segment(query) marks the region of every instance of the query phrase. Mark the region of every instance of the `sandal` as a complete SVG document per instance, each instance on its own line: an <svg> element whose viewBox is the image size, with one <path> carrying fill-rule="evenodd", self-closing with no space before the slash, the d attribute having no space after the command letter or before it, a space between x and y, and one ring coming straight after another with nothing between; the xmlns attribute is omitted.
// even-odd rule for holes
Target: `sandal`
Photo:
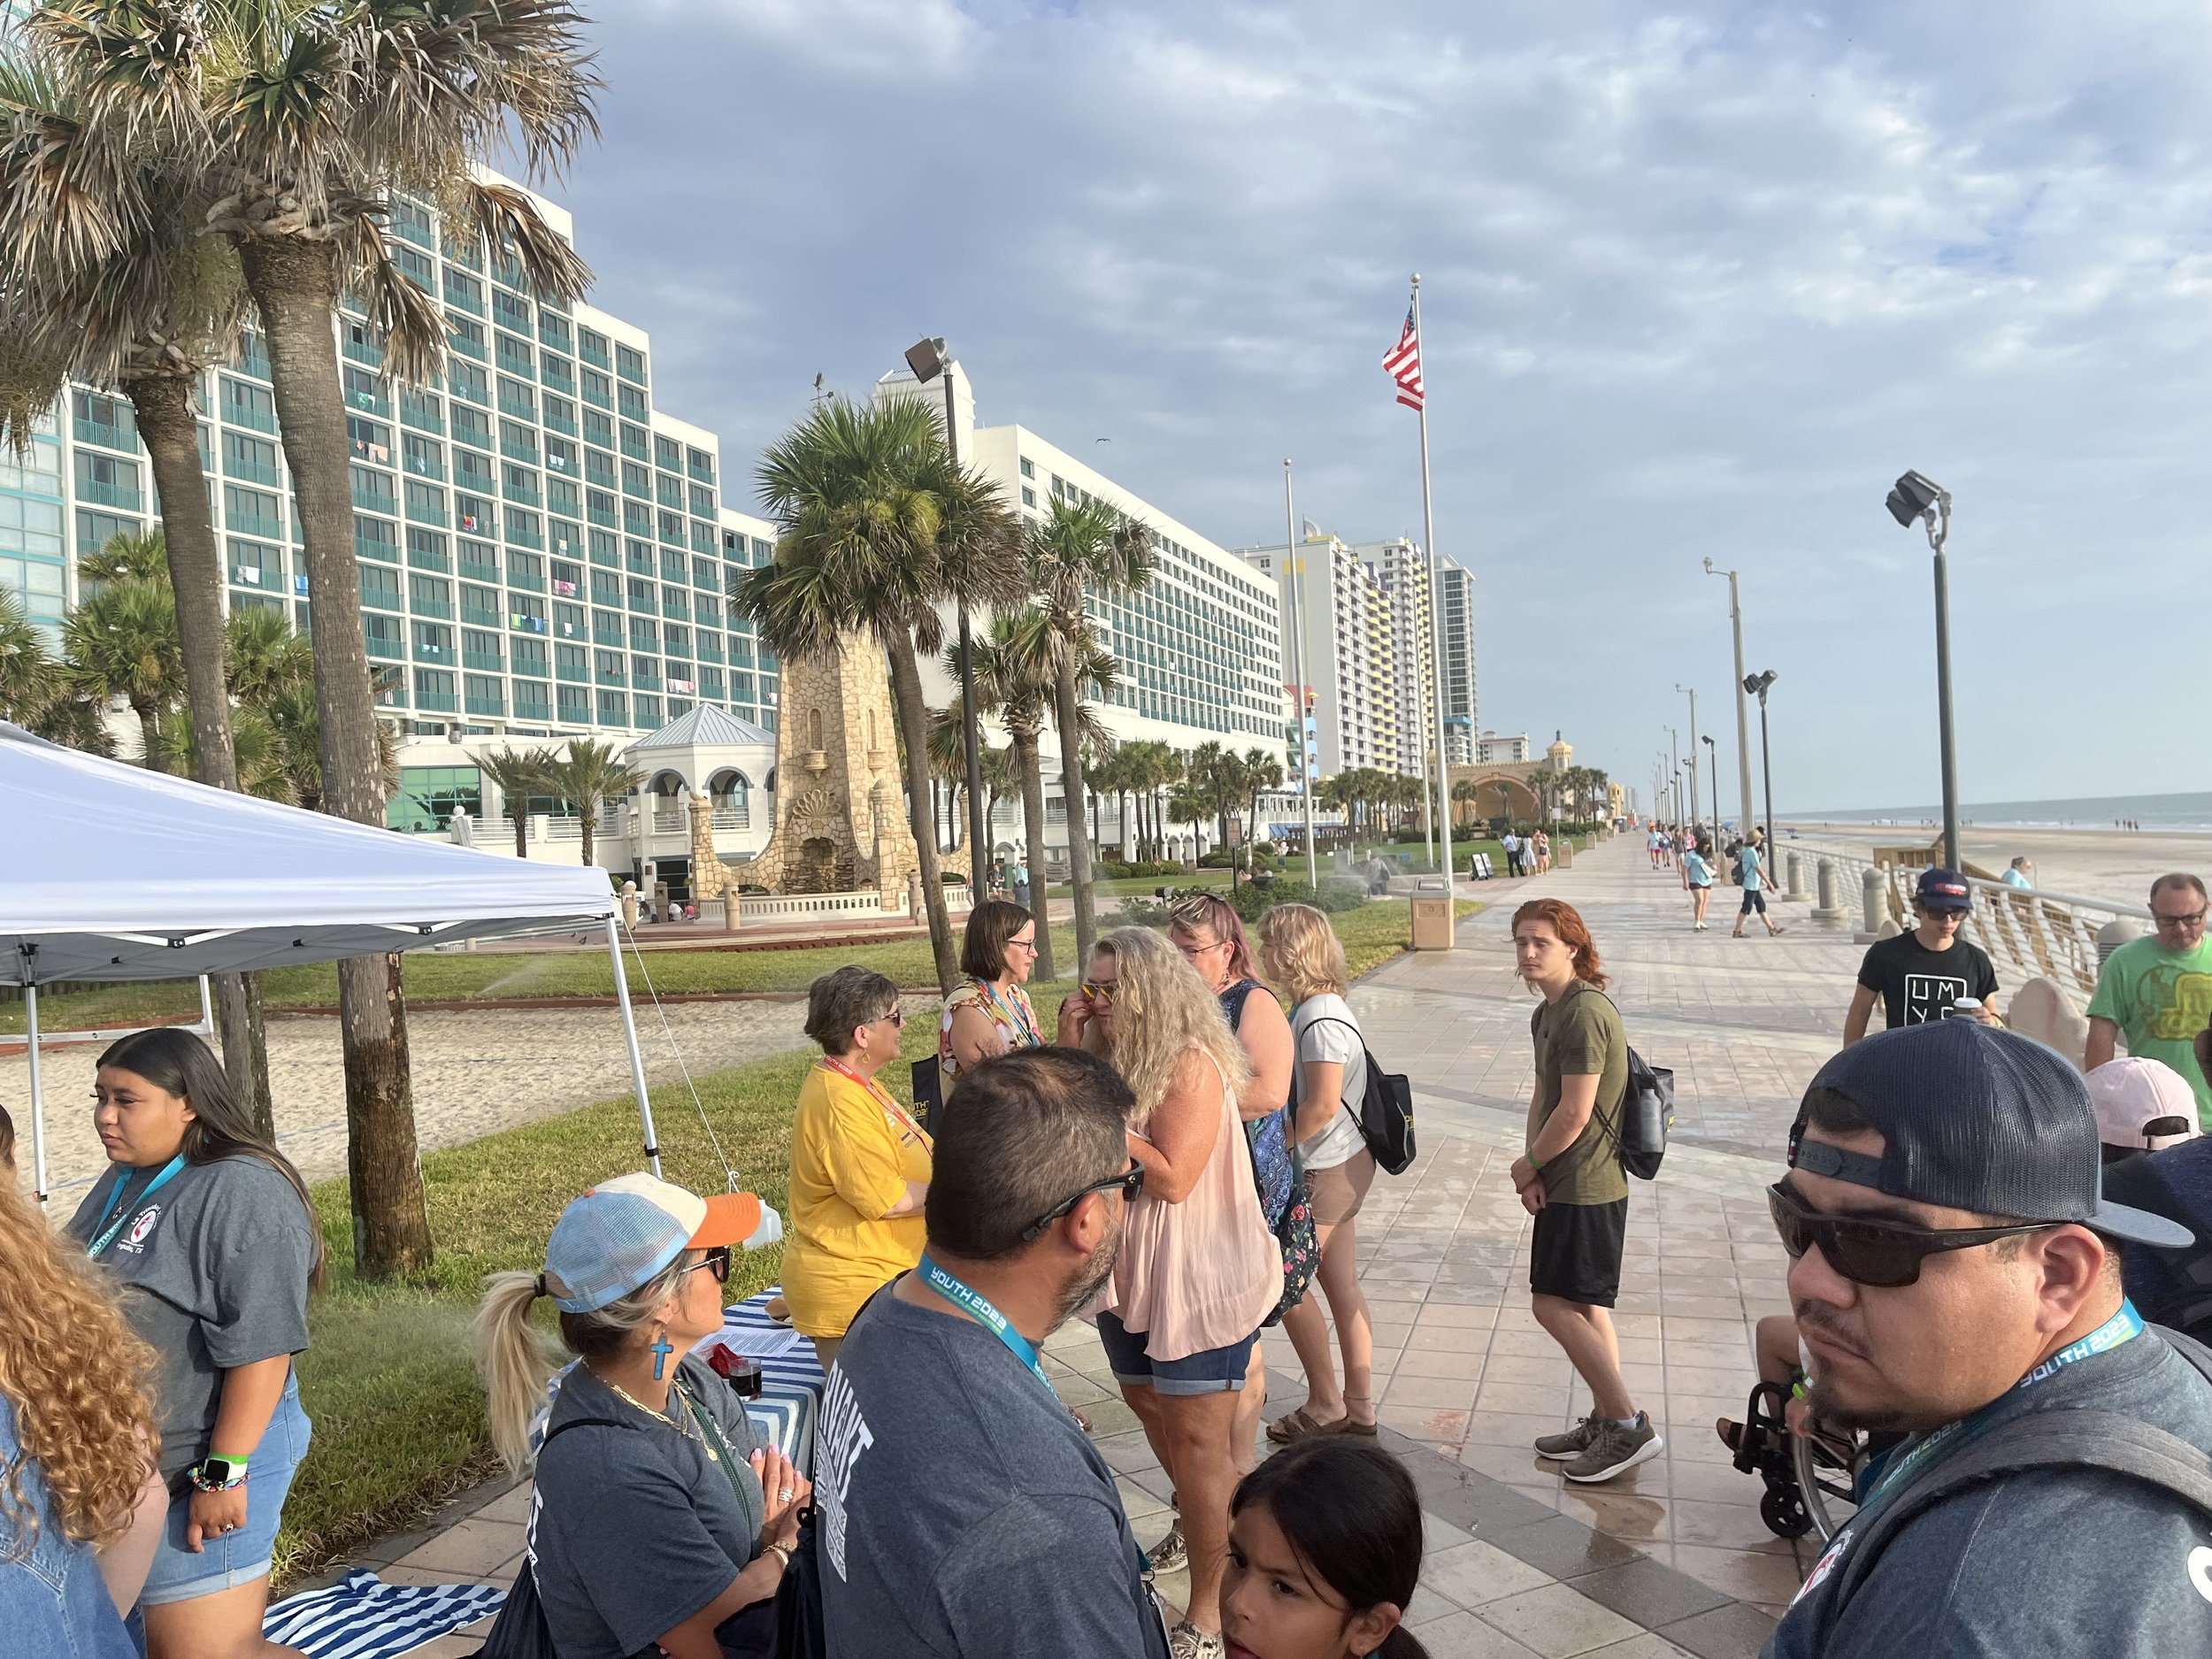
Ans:
<svg viewBox="0 0 2212 1659"><path fill-rule="evenodd" d="M1265 1432L1267 1440L1278 1445L1288 1445L1310 1435L1337 1432L1340 1424L1349 1418L1325 1421L1315 1419L1303 1406L1269 1425Z"/></svg>

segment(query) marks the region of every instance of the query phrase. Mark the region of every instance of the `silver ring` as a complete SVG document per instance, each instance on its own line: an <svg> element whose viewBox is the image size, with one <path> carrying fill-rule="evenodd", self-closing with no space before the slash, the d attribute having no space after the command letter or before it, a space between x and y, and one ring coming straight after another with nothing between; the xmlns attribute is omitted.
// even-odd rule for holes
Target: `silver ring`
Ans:
<svg viewBox="0 0 2212 1659"><path fill-rule="evenodd" d="M795 1495L795 1488L780 1488L778 1494L780 1501L788 1502L794 1499Z"/></svg>

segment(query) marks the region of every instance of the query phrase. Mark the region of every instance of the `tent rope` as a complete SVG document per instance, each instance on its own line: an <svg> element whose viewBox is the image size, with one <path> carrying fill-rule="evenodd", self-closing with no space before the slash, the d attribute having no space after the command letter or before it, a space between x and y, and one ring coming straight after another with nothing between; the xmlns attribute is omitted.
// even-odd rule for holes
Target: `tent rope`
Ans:
<svg viewBox="0 0 2212 1659"><path fill-rule="evenodd" d="M723 1151L654 985L645 957L627 921L619 924L621 934L627 939L639 968L647 993L709 1140L716 1160L725 1171L727 1191L733 1194L741 1190L740 1179Z"/></svg>

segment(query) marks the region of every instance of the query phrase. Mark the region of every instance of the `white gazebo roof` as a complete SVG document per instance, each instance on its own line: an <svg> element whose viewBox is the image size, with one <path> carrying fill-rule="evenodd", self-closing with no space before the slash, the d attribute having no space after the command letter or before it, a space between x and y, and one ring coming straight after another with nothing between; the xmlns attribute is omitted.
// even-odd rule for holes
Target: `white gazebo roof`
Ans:
<svg viewBox="0 0 2212 1659"><path fill-rule="evenodd" d="M629 753L649 749L688 749L740 746L775 747L777 735L716 705L702 703L669 724L630 744Z"/></svg>

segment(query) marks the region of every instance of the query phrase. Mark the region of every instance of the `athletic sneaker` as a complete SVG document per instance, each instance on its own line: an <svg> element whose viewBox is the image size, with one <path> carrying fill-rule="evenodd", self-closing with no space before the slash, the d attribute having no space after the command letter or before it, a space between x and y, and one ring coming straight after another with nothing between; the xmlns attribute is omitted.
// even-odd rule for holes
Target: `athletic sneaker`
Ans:
<svg viewBox="0 0 2212 1659"><path fill-rule="evenodd" d="M1569 1431L1540 1437L1534 1441L1534 1448L1542 1457L1562 1460L1576 1458L1587 1450L1594 1440L1599 1418L1594 1415L1583 1419Z"/></svg>
<svg viewBox="0 0 2212 1659"><path fill-rule="evenodd" d="M1187 1621L1178 1625L1170 1632L1169 1639L1171 1659L1225 1659L1226 1649L1224 1637L1219 1633L1202 1632Z"/></svg>
<svg viewBox="0 0 2212 1659"><path fill-rule="evenodd" d="M1665 1443L1646 1414L1640 1413L1635 1427L1626 1426L1609 1419L1596 1420L1596 1434L1587 1451L1564 1466L1561 1472L1570 1480L1585 1484L1606 1481L1660 1454Z"/></svg>
<svg viewBox="0 0 2212 1659"><path fill-rule="evenodd" d="M1146 1553L1148 1561L1154 1571L1164 1574L1182 1571L1187 1564L1187 1548L1181 1519L1178 1516L1163 1539Z"/></svg>

